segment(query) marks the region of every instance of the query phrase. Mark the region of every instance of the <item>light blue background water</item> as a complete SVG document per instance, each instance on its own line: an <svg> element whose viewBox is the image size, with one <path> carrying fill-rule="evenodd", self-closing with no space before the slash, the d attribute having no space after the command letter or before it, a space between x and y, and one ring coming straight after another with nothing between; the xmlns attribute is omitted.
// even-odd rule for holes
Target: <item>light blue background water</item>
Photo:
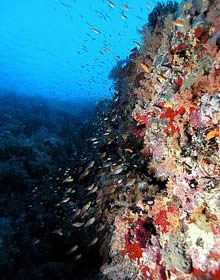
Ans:
<svg viewBox="0 0 220 280"><path fill-rule="evenodd" d="M137 31L146 23L148 16L158 1L132 0L113 0L116 8L111 8L106 0L0 0L1 5L0 14L0 88L24 94L34 95L39 94L57 99L76 99L80 102L93 102L102 97L111 95L113 89L109 91L113 83L108 79L109 72L116 62L115 56L120 56L122 59L129 55L131 49L135 47L134 40L141 42L141 38ZM93 33L92 28L98 29L102 34ZM126 14L127 19L122 19L122 13ZM128 4L128 11L122 6ZM111 52L106 52L103 48L108 48Z"/></svg>

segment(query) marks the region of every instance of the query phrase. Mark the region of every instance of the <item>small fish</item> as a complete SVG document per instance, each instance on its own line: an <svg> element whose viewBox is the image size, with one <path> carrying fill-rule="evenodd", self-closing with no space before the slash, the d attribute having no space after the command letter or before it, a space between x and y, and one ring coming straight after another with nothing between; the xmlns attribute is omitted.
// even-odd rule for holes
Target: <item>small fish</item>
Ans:
<svg viewBox="0 0 220 280"><path fill-rule="evenodd" d="M94 144L92 145L96 145L100 142L96 141L92 143Z"/></svg>
<svg viewBox="0 0 220 280"><path fill-rule="evenodd" d="M206 137L206 139L207 141L215 137L220 137L220 131L215 130L211 130L210 133L209 131Z"/></svg>
<svg viewBox="0 0 220 280"><path fill-rule="evenodd" d="M101 153L101 157L102 159L105 158L107 153L106 152L102 152L104 153Z"/></svg>
<svg viewBox="0 0 220 280"><path fill-rule="evenodd" d="M176 19L178 20L172 21L172 24L178 27L184 27L185 25L185 24L182 20Z"/></svg>
<svg viewBox="0 0 220 280"><path fill-rule="evenodd" d="M91 161L87 167L87 169L92 168L94 166L95 162L96 161Z"/></svg>
<svg viewBox="0 0 220 280"><path fill-rule="evenodd" d="M117 166L113 168L112 166L111 169L112 174L116 175L119 174L123 171L123 166L121 165Z"/></svg>
<svg viewBox="0 0 220 280"><path fill-rule="evenodd" d="M134 40L133 43L139 48L141 48L141 44L138 42Z"/></svg>
<svg viewBox="0 0 220 280"><path fill-rule="evenodd" d="M123 20L127 19L127 16L123 13L125 12L121 12L121 17Z"/></svg>
<svg viewBox="0 0 220 280"><path fill-rule="evenodd" d="M88 195L94 193L98 190L98 186L97 186L89 192Z"/></svg>
<svg viewBox="0 0 220 280"><path fill-rule="evenodd" d="M103 230L105 228L105 224L101 224L98 229L97 231L99 232Z"/></svg>
<svg viewBox="0 0 220 280"><path fill-rule="evenodd" d="M85 169L83 173L80 175L79 180L80 181L81 180L88 175L90 171L88 170L90 169Z"/></svg>
<svg viewBox="0 0 220 280"><path fill-rule="evenodd" d="M93 142L97 140L97 138L91 138L90 140Z"/></svg>
<svg viewBox="0 0 220 280"><path fill-rule="evenodd" d="M158 74L158 79L160 82L161 83L166 81L166 79L163 75L158 73L157 76Z"/></svg>
<svg viewBox="0 0 220 280"><path fill-rule="evenodd" d="M73 226L78 228L83 226L85 224L82 222L77 222L72 224Z"/></svg>
<svg viewBox="0 0 220 280"><path fill-rule="evenodd" d="M146 3L148 9L151 9L151 6L149 2Z"/></svg>
<svg viewBox="0 0 220 280"><path fill-rule="evenodd" d="M124 180L120 179L118 180L118 184L122 183L122 181Z"/></svg>
<svg viewBox="0 0 220 280"><path fill-rule="evenodd" d="M74 215L74 218L80 215L81 211L81 209L78 209Z"/></svg>
<svg viewBox="0 0 220 280"><path fill-rule="evenodd" d="M36 245L40 242L40 239L36 239L38 240L35 240L33 244Z"/></svg>
<svg viewBox="0 0 220 280"><path fill-rule="evenodd" d="M136 178L130 178L127 182L126 186L130 186L134 184L135 184L136 180Z"/></svg>
<svg viewBox="0 0 220 280"><path fill-rule="evenodd" d="M120 60L120 56L116 55L115 58L116 60Z"/></svg>
<svg viewBox="0 0 220 280"><path fill-rule="evenodd" d="M111 1L107 1L108 5L112 8L115 8L115 4Z"/></svg>
<svg viewBox="0 0 220 280"><path fill-rule="evenodd" d="M83 254L79 254L73 259L77 260L81 259L82 255Z"/></svg>
<svg viewBox="0 0 220 280"><path fill-rule="evenodd" d="M78 249L78 245L74 245L67 253L67 255L68 255L74 252Z"/></svg>
<svg viewBox="0 0 220 280"><path fill-rule="evenodd" d="M169 101L166 101L164 105L165 108L173 108L173 103Z"/></svg>
<svg viewBox="0 0 220 280"><path fill-rule="evenodd" d="M81 213L83 213L89 209L91 205L91 201L88 202L88 203L84 205L81 211Z"/></svg>
<svg viewBox="0 0 220 280"><path fill-rule="evenodd" d="M90 29L95 33L97 34L101 34L101 31L97 30L99 29L94 28Z"/></svg>
<svg viewBox="0 0 220 280"><path fill-rule="evenodd" d="M68 196L67 198L62 201L64 203L68 202L70 199Z"/></svg>
<svg viewBox="0 0 220 280"><path fill-rule="evenodd" d="M105 132L107 133L104 133L104 137L105 136L109 135L109 132Z"/></svg>
<svg viewBox="0 0 220 280"><path fill-rule="evenodd" d="M127 4L126 4L122 6L124 7L123 8L126 10L130 9L129 8Z"/></svg>
<svg viewBox="0 0 220 280"><path fill-rule="evenodd" d="M141 68L147 73L150 73L150 69L151 71L150 67L149 67L146 65L142 63L140 63Z"/></svg>
<svg viewBox="0 0 220 280"><path fill-rule="evenodd" d="M70 176L68 177L64 180L63 179L63 183L67 183L72 182L75 180Z"/></svg>
<svg viewBox="0 0 220 280"><path fill-rule="evenodd" d="M90 247L91 246L95 245L97 243L98 239L98 237L95 238L90 242L88 246Z"/></svg>
<svg viewBox="0 0 220 280"><path fill-rule="evenodd" d="M104 49L105 52L109 53L110 51L110 49L106 47Z"/></svg>
<svg viewBox="0 0 220 280"><path fill-rule="evenodd" d="M89 219L84 226L85 227L87 227L93 224L95 221L96 220L95 217L93 217Z"/></svg>
<svg viewBox="0 0 220 280"><path fill-rule="evenodd" d="M89 190L89 191L93 189L94 185L94 183L88 187L87 186L87 190Z"/></svg>
<svg viewBox="0 0 220 280"><path fill-rule="evenodd" d="M55 230L51 233L57 234L61 236L63 235L63 232L61 228Z"/></svg>
<svg viewBox="0 0 220 280"><path fill-rule="evenodd" d="M133 153L133 150L129 148L125 148L124 151L126 152Z"/></svg>

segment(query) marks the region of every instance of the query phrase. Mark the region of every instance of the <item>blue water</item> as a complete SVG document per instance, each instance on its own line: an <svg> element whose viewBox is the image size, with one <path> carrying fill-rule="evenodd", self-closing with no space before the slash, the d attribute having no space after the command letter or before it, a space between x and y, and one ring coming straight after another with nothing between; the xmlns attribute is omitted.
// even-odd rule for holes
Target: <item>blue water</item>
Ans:
<svg viewBox="0 0 220 280"><path fill-rule="evenodd" d="M158 1L132 0L113 0L115 7L111 8L111 2L106 0L19 0L7 1L1 0L0 21L0 90L6 90L18 93L32 95L41 95L58 100L77 100L79 104L88 103L92 104L100 98L111 96L113 92L112 81L108 79L109 72L118 59L125 59L129 54L131 49L136 47L134 41L141 42L141 38L138 32L146 22L148 16ZM97 29L101 34L95 33L92 28Z"/></svg>

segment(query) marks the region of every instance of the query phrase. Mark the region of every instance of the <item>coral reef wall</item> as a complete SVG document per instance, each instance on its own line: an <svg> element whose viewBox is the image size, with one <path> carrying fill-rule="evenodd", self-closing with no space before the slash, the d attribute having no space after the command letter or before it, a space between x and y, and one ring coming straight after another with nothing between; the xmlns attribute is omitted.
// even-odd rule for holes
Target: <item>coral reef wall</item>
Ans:
<svg viewBox="0 0 220 280"><path fill-rule="evenodd" d="M177 10L170 2L170 8L159 4L149 18L150 22L142 29L143 45L140 50L134 49L125 65L118 65L110 75L114 78L116 91L115 102L100 127L106 127L105 132L98 134L101 139L97 147L106 146L100 155L102 160L99 178L95 179L95 183L99 188L96 201L101 211L97 212L98 219L105 223L107 228L101 250L104 260L101 270L107 279L170 279L174 280L199 279L220 279L220 212L219 201L220 197L219 178L219 132L220 53L220 1L204 1L184 1ZM108 136L107 141L103 138L106 132Z"/></svg>

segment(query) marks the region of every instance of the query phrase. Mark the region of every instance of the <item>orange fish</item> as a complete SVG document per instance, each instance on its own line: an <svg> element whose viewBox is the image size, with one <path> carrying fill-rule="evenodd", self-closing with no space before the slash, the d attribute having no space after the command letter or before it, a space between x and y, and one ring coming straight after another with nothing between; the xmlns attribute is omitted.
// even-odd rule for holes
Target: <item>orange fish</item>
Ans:
<svg viewBox="0 0 220 280"><path fill-rule="evenodd" d="M174 21L172 21L173 26L174 25L180 27L184 27L185 25L183 21L182 20L178 20L178 19Z"/></svg>
<svg viewBox="0 0 220 280"><path fill-rule="evenodd" d="M206 137L206 139L207 141L213 138L214 137L220 137L220 131L215 130L211 130L210 133L209 131Z"/></svg>
<svg viewBox="0 0 220 280"><path fill-rule="evenodd" d="M145 72L150 73L150 67L149 67L146 65L142 63L140 63L141 68L145 71Z"/></svg>

